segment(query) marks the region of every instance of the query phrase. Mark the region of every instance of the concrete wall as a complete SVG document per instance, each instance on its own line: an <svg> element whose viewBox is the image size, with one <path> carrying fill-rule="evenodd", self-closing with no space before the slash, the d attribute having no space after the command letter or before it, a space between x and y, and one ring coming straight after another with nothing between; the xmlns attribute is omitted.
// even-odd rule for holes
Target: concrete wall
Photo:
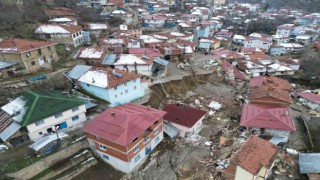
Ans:
<svg viewBox="0 0 320 180"><path fill-rule="evenodd" d="M253 175L244 169L239 166L237 166L235 178L235 180L253 180L254 176L255 175Z"/></svg>
<svg viewBox="0 0 320 180"><path fill-rule="evenodd" d="M15 179L24 180L29 179L35 176L39 173L47 169L58 162L62 160L72 156L76 153L82 149L88 148L88 143L85 141L80 141L66 148L61 150L38 161L29 166L22 169L16 172L7 174L8 177L11 177Z"/></svg>
<svg viewBox="0 0 320 180"><path fill-rule="evenodd" d="M137 73L140 74L148 76L151 76L152 74L152 70L151 72L152 66L153 65L149 65L145 64L147 65L138 65L136 66L137 68ZM135 73L135 69L135 65L127 65L127 69L126 70L125 66L121 65L115 65L115 68L121 70L130 72Z"/></svg>
<svg viewBox="0 0 320 180"><path fill-rule="evenodd" d="M173 123L169 121L164 120L169 124L177 128L178 130L179 128L179 136L181 137L185 137L187 133L195 132L197 130L201 127L203 120L205 116L201 117L203 118L200 118L198 122L196 122L191 128L175 123Z"/></svg>
<svg viewBox="0 0 320 180"><path fill-rule="evenodd" d="M55 126L61 123L66 122L68 127L66 128L72 128L78 124L87 120L85 113L86 111L85 105L81 105L77 111L73 112L72 109L62 112L62 117L57 118L56 119L54 115L50 117L43 119L44 123L37 126L35 123L33 123L27 126L28 134L31 140L34 141L38 140L46 134L47 134L47 129L51 127L54 132L55 130ZM72 117L79 115L79 120L72 121ZM67 130L65 129L59 129L58 131ZM38 134L41 132L43 134Z"/></svg>
<svg viewBox="0 0 320 180"><path fill-rule="evenodd" d="M250 41L245 41L244 46L245 47L251 47L264 49L268 50L270 47L272 43L270 42L271 43L267 42L269 43L263 41L257 40L248 40Z"/></svg>

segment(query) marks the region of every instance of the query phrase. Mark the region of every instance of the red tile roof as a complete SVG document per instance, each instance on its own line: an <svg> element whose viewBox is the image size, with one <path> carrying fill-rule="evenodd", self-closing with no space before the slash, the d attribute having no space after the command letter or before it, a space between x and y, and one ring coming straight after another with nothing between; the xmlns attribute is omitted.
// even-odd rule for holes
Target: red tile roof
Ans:
<svg viewBox="0 0 320 180"><path fill-rule="evenodd" d="M283 90L278 88L274 86L270 87L264 86L260 86L262 87L258 87L250 88L249 95L249 100L252 101L261 99L262 100L266 98L272 98L284 103L289 104L293 103L292 102L291 99L287 90Z"/></svg>
<svg viewBox="0 0 320 180"><path fill-rule="evenodd" d="M23 39L19 39L7 38L0 42L0 53L11 53L18 54L45 47L55 45L55 43L43 41L31 40Z"/></svg>
<svg viewBox="0 0 320 180"><path fill-rule="evenodd" d="M240 148L236 154L232 156L230 160L230 164L224 172L233 175L234 177L236 173L237 165L254 175L257 175L261 168L263 167L270 168L275 160L279 150L279 147L265 140L260 138L253 135L251 135L244 145Z"/></svg>
<svg viewBox="0 0 320 180"><path fill-rule="evenodd" d="M295 126L293 122L289 108L278 108L265 106L261 106L252 104L245 104L245 105L242 110L241 120L240 122L240 126L254 127L263 128L274 129L290 131L296 131Z"/></svg>
<svg viewBox="0 0 320 180"><path fill-rule="evenodd" d="M299 93L298 95L303 98L309 101L314 102L320 104L320 96L313 93L307 92L301 92L303 93Z"/></svg>
<svg viewBox="0 0 320 180"><path fill-rule="evenodd" d="M150 127L157 121L163 117L166 113L163 111L140 105L132 103L121 105L113 108L109 108L99 115L93 120L88 123L82 130L86 132L94 135L106 140L120 145L125 146L129 144L137 137ZM111 114L114 113L114 115Z"/></svg>
<svg viewBox="0 0 320 180"><path fill-rule="evenodd" d="M290 83L286 80L279 78L275 77L259 76L260 77L255 77L250 79L249 87L255 87L266 86L273 87L279 89L288 91L292 91L292 87Z"/></svg>
<svg viewBox="0 0 320 180"><path fill-rule="evenodd" d="M174 104L167 104L163 109L163 111L165 111L168 113L164 116L164 120L165 120L184 126L189 128L193 127L194 124L206 114L206 111L205 111L198 109L179 104L180 105Z"/></svg>
<svg viewBox="0 0 320 180"><path fill-rule="evenodd" d="M235 78L243 80L245 79L245 77L236 67L232 65L228 62L225 60L223 60L223 62L222 67L224 72L226 73L231 69L233 69L233 72L235 76Z"/></svg>
<svg viewBox="0 0 320 180"><path fill-rule="evenodd" d="M145 55L155 57L159 57L163 55L156 49L150 48L129 48L129 54L141 55Z"/></svg>

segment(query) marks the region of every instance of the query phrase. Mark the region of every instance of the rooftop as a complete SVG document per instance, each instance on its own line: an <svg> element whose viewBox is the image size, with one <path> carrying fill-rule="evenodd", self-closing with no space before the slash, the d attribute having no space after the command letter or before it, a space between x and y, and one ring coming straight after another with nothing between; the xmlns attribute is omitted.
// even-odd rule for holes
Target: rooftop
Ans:
<svg viewBox="0 0 320 180"><path fill-rule="evenodd" d="M166 113L163 111L140 105L132 103L121 105L113 108L109 108L88 123L83 129L86 132L94 135L106 140L120 145L125 146L129 144L137 137L150 127L157 121L161 119Z"/></svg>
<svg viewBox="0 0 320 180"><path fill-rule="evenodd" d="M45 41L29 40L25 39L9 38L5 38L7 39L3 39L0 43L0 53L8 53L19 54L33 50L49 46L55 45L55 43Z"/></svg>

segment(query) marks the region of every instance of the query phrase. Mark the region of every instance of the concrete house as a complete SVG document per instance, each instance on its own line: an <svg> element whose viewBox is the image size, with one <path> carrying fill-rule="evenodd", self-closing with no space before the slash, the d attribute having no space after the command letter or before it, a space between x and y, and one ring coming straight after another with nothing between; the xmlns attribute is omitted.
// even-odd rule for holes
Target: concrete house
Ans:
<svg viewBox="0 0 320 180"><path fill-rule="evenodd" d="M271 40L264 38L251 37L247 38L244 42L244 47L251 47L260 48L265 50L268 51L272 44L272 40Z"/></svg>
<svg viewBox="0 0 320 180"><path fill-rule="evenodd" d="M240 123L240 126L249 127L258 135L269 135L273 136L282 137L288 139L290 132L295 131L295 127L290 111L288 107L274 107L266 106L255 104L246 104L243 106Z"/></svg>
<svg viewBox="0 0 320 180"><path fill-rule="evenodd" d="M147 76L151 76L152 74L152 72L153 58L146 55L143 55L140 57L133 54L120 54L116 60L113 64L116 70L117 69L125 71L143 75Z"/></svg>
<svg viewBox="0 0 320 180"><path fill-rule="evenodd" d="M163 27L165 23L166 18L164 17L159 16L155 15L147 15L149 16L145 16L143 17L144 25L145 26L150 27L148 26L153 27Z"/></svg>
<svg viewBox="0 0 320 180"><path fill-rule="evenodd" d="M168 113L164 116L164 121L165 123L171 125L169 126L173 126L179 130L179 136L181 137L185 137L189 136L193 133L197 132L201 127L203 119L205 118L206 113L207 112L202 110L189 107L185 105L179 104L167 104L162 110Z"/></svg>
<svg viewBox="0 0 320 180"><path fill-rule="evenodd" d="M279 147L265 140L258 137L252 135L240 149L231 157L229 166L222 171L222 179L239 180L247 180L258 179L265 180L271 175L275 160L279 151Z"/></svg>
<svg viewBox="0 0 320 180"><path fill-rule="evenodd" d="M75 81L78 85L91 94L110 103L109 107L113 107L118 105L127 103L140 98L144 96L145 92L145 88L140 80L140 75L129 73L124 71L116 70L109 68L92 67L88 66L80 65L76 65L68 74L68 76Z"/></svg>
<svg viewBox="0 0 320 180"><path fill-rule="evenodd" d="M38 71L42 68L51 68L52 66L51 62L57 61L58 58L55 47L55 43L43 41L30 40L24 39L14 39L9 38L3 39L0 43L0 60L8 61L13 62L17 62L22 70L27 73L32 72Z"/></svg>
<svg viewBox="0 0 320 180"><path fill-rule="evenodd" d="M100 155L103 160L115 168L126 173L129 173L143 163L145 158L149 156L151 152L163 139L163 117L166 113L165 112L148 107L132 103L128 103L114 108L109 108L99 115L93 120L88 123L83 129L86 133L87 138L91 147Z"/></svg>
<svg viewBox="0 0 320 180"><path fill-rule="evenodd" d="M85 61L87 65L101 65L102 61L105 58L106 54L107 53L105 48L101 47L83 47L78 50L78 54L77 59Z"/></svg>
<svg viewBox="0 0 320 180"><path fill-rule="evenodd" d="M292 34L293 36L293 33L296 27L294 24L286 24L278 26L276 31L276 35L287 37L291 36Z"/></svg>
<svg viewBox="0 0 320 180"><path fill-rule="evenodd" d="M105 37L110 34L109 33L108 30L109 30L108 25L107 23L84 23L83 25L83 29L88 32L94 37L97 38L101 37Z"/></svg>
<svg viewBox="0 0 320 180"><path fill-rule="evenodd" d="M51 24L41 24L36 28L35 32L40 38L48 40L54 42L62 44L69 45L76 47L81 46L84 42L84 41L82 33L82 27L74 25Z"/></svg>
<svg viewBox="0 0 320 180"><path fill-rule="evenodd" d="M86 110L84 101L72 96L68 96L56 91L38 91L31 90L27 91L19 97L13 100L7 104L1 107L2 111L3 111L13 119L12 124L11 130L9 135L7 136L8 138L15 134L19 129L24 128L28 134L28 137L33 141L35 141L46 135L60 131L67 131L81 127L82 125L81 123L87 120L85 114Z"/></svg>

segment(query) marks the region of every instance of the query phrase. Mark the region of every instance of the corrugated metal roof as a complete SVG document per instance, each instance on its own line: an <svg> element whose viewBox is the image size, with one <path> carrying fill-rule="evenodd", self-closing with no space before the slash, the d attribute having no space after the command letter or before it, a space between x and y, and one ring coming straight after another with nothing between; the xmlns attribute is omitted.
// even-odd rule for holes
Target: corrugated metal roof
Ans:
<svg viewBox="0 0 320 180"><path fill-rule="evenodd" d="M299 160L300 174L318 173L320 173L320 153L299 153Z"/></svg>
<svg viewBox="0 0 320 180"><path fill-rule="evenodd" d="M2 69L12 66L16 64L18 64L18 62L12 61L0 61L0 69Z"/></svg>
<svg viewBox="0 0 320 180"><path fill-rule="evenodd" d="M5 129L0 133L0 139L3 139L1 140L6 141L8 139L20 129L21 127L18 123L14 122L12 123Z"/></svg>
<svg viewBox="0 0 320 180"><path fill-rule="evenodd" d="M91 66L83 65L77 65L70 71L69 71L67 75L72 79L77 79L85 73L91 68Z"/></svg>
<svg viewBox="0 0 320 180"><path fill-rule="evenodd" d="M171 138L175 137L179 132L179 130L175 127L167 123L165 123L163 124L164 132Z"/></svg>
<svg viewBox="0 0 320 180"><path fill-rule="evenodd" d="M51 142L58 139L57 134L52 134L41 138L37 141L29 146L31 148L35 150L36 151L37 151L44 147ZM60 132L58 133L59 139L62 139L68 136L67 134Z"/></svg>
<svg viewBox="0 0 320 180"><path fill-rule="evenodd" d="M155 62L164 66L166 66L170 63L169 62L160 58L155 58L154 61Z"/></svg>
<svg viewBox="0 0 320 180"><path fill-rule="evenodd" d="M103 65L113 65L111 64L115 63L116 59L116 56L118 55L114 54L107 54L105 58L102 62Z"/></svg>

